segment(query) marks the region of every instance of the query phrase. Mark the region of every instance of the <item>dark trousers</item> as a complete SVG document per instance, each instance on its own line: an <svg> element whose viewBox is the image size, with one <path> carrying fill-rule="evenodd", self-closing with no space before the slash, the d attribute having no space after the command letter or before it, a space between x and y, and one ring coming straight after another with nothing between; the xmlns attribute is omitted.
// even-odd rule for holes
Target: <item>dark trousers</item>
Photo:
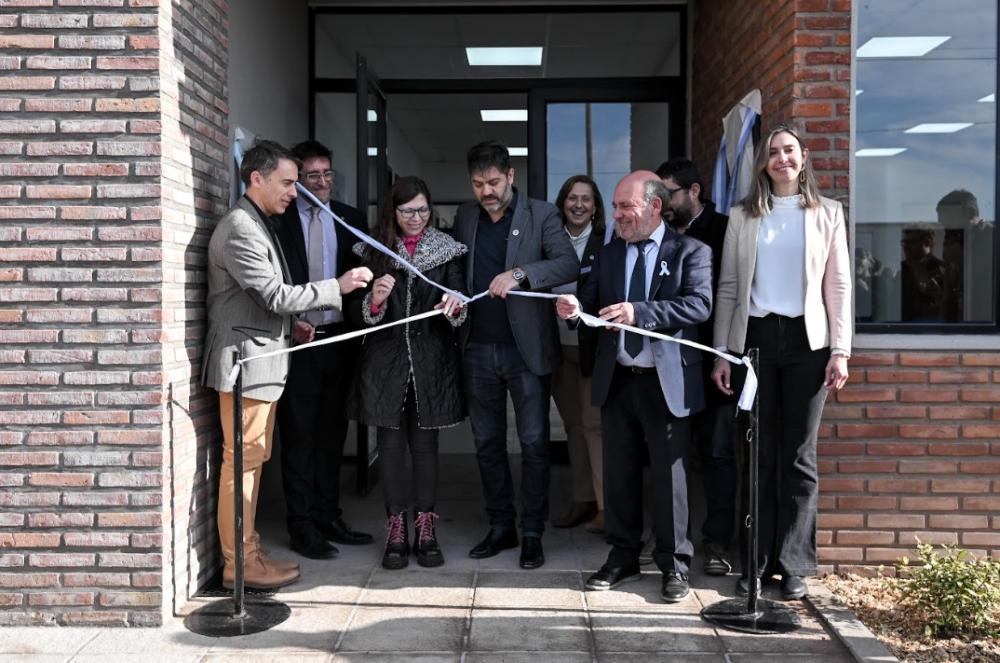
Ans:
<svg viewBox="0 0 1000 663"><path fill-rule="evenodd" d="M406 511L410 502L411 490L416 511L421 512L433 511L436 499L438 464L438 429L419 429L415 397L411 381L408 385L402 420L398 428L377 427L379 455L378 459L387 513L396 514ZM407 450L412 463L412 476L407 467Z"/></svg>
<svg viewBox="0 0 1000 663"><path fill-rule="evenodd" d="M340 469L348 424L345 408L357 352L357 345L347 341L294 352L290 356L290 367L285 389L278 405L278 417L281 445L282 476L288 532L293 534L311 526L311 522L331 520L339 516ZM318 335L317 339L347 331L344 324L325 326L326 333Z"/></svg>
<svg viewBox="0 0 1000 663"><path fill-rule="evenodd" d="M507 453L507 392L511 397L522 455L521 498L521 527L523 536L541 537L547 519L550 475L549 424L550 375L539 376L529 370L514 343L499 344L470 342L464 352L463 365L469 413L490 526L499 529L513 529L515 525L514 489Z"/></svg>
<svg viewBox="0 0 1000 663"><path fill-rule="evenodd" d="M815 575L817 571L815 534L818 490L818 475L816 453L817 436L827 392L824 386L826 365L830 355L829 348L810 350L803 317L791 318L772 314L766 318L749 318L746 348L757 347L760 351L758 396L760 409L759 484L759 570L797 576ZM743 569L747 568L743 546Z"/></svg>
<svg viewBox="0 0 1000 663"><path fill-rule="evenodd" d="M687 574L694 548L688 536L688 510L685 451L691 433L688 418L676 418L669 411L655 372L637 374L619 366L615 372L607 400L601 410L602 418L606 541L613 547L607 561L614 566L636 566L642 545L643 519L643 462L648 450L652 493L652 523L656 542L653 557L660 570Z"/></svg>
<svg viewBox="0 0 1000 663"><path fill-rule="evenodd" d="M738 475L734 451L735 404L728 404L711 405L701 412L691 417L695 452L699 454L706 502L706 516L702 529L704 541L726 548L731 544L735 520ZM713 382L706 381L706 389L717 389Z"/></svg>

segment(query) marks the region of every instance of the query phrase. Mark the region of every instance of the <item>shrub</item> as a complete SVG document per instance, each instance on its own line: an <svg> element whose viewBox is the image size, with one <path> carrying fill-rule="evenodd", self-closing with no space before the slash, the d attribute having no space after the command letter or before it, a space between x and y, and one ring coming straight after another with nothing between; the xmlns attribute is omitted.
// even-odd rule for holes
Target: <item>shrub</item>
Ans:
<svg viewBox="0 0 1000 663"><path fill-rule="evenodd" d="M910 567L908 558L903 557L896 565L901 577L898 583L904 605L915 608L921 613L925 636L936 637L967 636L984 633L995 634L999 632L995 614L1000 604L1000 562L978 558L954 546L941 546L945 553L939 556L932 545L918 541L917 551L922 565Z"/></svg>

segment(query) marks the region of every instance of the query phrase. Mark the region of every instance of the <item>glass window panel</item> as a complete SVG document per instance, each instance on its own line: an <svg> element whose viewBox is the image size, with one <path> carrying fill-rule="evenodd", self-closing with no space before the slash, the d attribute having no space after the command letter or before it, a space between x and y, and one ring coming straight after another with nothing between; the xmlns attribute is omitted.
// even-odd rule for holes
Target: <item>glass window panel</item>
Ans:
<svg viewBox="0 0 1000 663"><path fill-rule="evenodd" d="M669 104L664 102L619 103L550 103L547 107L547 200L554 201L564 181L571 176L578 174L588 174L595 180L605 202L607 219L611 219L611 206L614 188L623 176L636 169L654 169L669 156Z"/></svg>
<svg viewBox="0 0 1000 663"><path fill-rule="evenodd" d="M882 52L883 57L857 56L856 138L855 142L856 314L859 323L995 323L994 238L997 145L995 96L997 76L997 3L974 0L914 4L911 0L886 0L858 5L858 47L883 37L937 37L940 44L921 55L899 51Z"/></svg>

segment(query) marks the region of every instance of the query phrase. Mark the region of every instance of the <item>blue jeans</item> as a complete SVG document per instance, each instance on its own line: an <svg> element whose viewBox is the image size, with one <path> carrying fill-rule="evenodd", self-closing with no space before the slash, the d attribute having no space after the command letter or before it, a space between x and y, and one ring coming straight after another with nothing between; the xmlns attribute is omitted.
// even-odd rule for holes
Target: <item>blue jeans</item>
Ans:
<svg viewBox="0 0 1000 663"><path fill-rule="evenodd" d="M521 536L541 537L547 519L550 476L549 431L550 375L539 376L529 371L514 343L489 344L470 342L465 350L463 364L469 414L490 526L497 529L514 529L516 517L513 482L506 449L507 435L506 399L508 390L514 407L516 425L522 453L521 493Z"/></svg>

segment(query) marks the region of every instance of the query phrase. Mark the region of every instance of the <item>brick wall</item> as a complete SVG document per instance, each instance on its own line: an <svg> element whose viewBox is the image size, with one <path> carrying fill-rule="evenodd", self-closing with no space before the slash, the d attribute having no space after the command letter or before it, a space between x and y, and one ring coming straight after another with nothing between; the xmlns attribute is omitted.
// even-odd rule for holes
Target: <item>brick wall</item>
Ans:
<svg viewBox="0 0 1000 663"><path fill-rule="evenodd" d="M870 573L904 555L914 556L915 539L956 545L1000 559L1000 554L1000 464L1000 354L949 352L856 352L851 361L851 379L844 391L828 401L818 449L821 471L818 538L821 570ZM721 136L721 118L750 88L759 87L764 95L763 130L780 121L794 120L803 128L822 190L846 203L848 192L851 32L850 0L799 0L761 5L729 1L698 4L694 21L693 155L709 176Z"/></svg>
<svg viewBox="0 0 1000 663"><path fill-rule="evenodd" d="M795 122L803 131L823 193L846 201L848 183L850 52L850 0L776 0L765 3L752 3L736 0L696 3L694 15L692 103L692 156L709 183L722 134L721 118L752 88L762 90L762 131L784 120Z"/></svg>
<svg viewBox="0 0 1000 663"><path fill-rule="evenodd" d="M228 207L229 183L227 80L228 25L226 0L175 0L160 7L162 97L163 189L162 247L164 315L162 325L167 402L164 430L169 492L169 547L166 553L167 572L172 574L172 599L175 612L219 566L215 516L215 489L221 457L221 435L218 424L217 399L213 392L198 386L204 331L205 269L207 245L213 225Z"/></svg>
<svg viewBox="0 0 1000 663"><path fill-rule="evenodd" d="M0 6L0 106L0 264L0 486L0 623L153 624L161 620L163 375L160 337L162 274L158 230L160 218L158 52L155 1L25 0Z"/></svg>
<svg viewBox="0 0 1000 663"><path fill-rule="evenodd" d="M875 565L890 564L904 554L914 555L916 537L925 542L953 544L1000 559L1000 471L1000 353L918 352L859 352L851 360L851 384L827 405L819 447L821 479L819 529L820 561L824 569L870 573Z"/></svg>

